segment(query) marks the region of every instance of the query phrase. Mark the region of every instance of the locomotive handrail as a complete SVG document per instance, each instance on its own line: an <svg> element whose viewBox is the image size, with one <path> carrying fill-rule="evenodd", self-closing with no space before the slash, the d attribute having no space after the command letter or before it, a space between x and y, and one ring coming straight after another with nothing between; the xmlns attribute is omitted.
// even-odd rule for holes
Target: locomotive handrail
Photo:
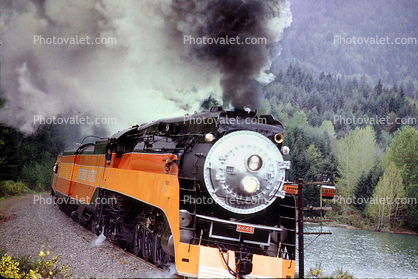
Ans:
<svg viewBox="0 0 418 279"><path fill-rule="evenodd" d="M255 224L246 223L234 221L232 221L221 219L214 217L206 216L198 214L196 214L196 217L201 219L205 219L210 221L228 224L235 225L242 225L256 228L266 230L282 231L283 229L281 228L268 226Z"/></svg>
<svg viewBox="0 0 418 279"><path fill-rule="evenodd" d="M96 138L103 139L107 139L109 138L105 138L93 135L88 135L90 136L86 136L85 139L84 137L81 143L82 145L84 141L84 140L91 137Z"/></svg>
<svg viewBox="0 0 418 279"><path fill-rule="evenodd" d="M76 153L75 151L75 155L79 155L80 151L84 149L89 146L95 146L95 143L88 143L84 144L77 148Z"/></svg>
<svg viewBox="0 0 418 279"><path fill-rule="evenodd" d="M147 151L163 151L178 150L184 150L187 148L145 148L142 150Z"/></svg>
<svg viewBox="0 0 418 279"><path fill-rule="evenodd" d="M145 134L142 132L135 134L127 135L127 138L138 139L144 138L148 136L162 136L161 131L152 131ZM203 137L207 134L201 133L181 133L177 134L171 134L168 136L173 137L177 137L192 136L196 136Z"/></svg>

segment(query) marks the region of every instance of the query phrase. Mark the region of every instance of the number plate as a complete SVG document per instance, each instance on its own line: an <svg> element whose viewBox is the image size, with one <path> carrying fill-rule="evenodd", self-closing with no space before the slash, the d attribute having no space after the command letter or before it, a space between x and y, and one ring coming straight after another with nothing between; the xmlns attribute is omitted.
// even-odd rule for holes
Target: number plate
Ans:
<svg viewBox="0 0 418 279"><path fill-rule="evenodd" d="M251 234L255 233L254 232L254 227L239 225L237 225L236 231L239 232Z"/></svg>

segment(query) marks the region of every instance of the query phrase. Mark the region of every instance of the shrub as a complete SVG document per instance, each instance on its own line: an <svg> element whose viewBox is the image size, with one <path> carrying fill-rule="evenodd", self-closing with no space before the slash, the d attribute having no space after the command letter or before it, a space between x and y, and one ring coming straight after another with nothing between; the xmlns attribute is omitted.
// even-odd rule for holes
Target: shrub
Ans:
<svg viewBox="0 0 418 279"><path fill-rule="evenodd" d="M331 276L328 276L323 274L321 264L317 265L316 264L315 268L310 268L310 272L309 277L314 278L324 278L347 279L354 279L354 276L346 271L343 271L343 268L337 268L333 273Z"/></svg>
<svg viewBox="0 0 418 279"><path fill-rule="evenodd" d="M353 275L348 273L347 271L343 271L343 269L341 268L339 268L335 270L333 274L332 278L341 279L353 279L354 277Z"/></svg>
<svg viewBox="0 0 418 279"><path fill-rule="evenodd" d="M38 191L44 191L50 187L51 187L52 178L53 174L52 169L55 161L46 161L40 163L34 162L23 166L20 177L22 180L28 184L30 189Z"/></svg>
<svg viewBox="0 0 418 279"><path fill-rule="evenodd" d="M0 263L0 276L4 278L22 278L22 274L20 273L19 262L15 260L10 256L8 254L4 254L1 258Z"/></svg>
<svg viewBox="0 0 418 279"><path fill-rule="evenodd" d="M69 278L72 276L67 274L66 273L68 269L64 264L59 267L54 266L58 259L57 257L52 257L51 259L47 260L50 254L48 250L45 251L44 245L39 254L39 260L32 261L28 256L22 256L18 258L14 258L6 254L2 254L0 262L0 277L3 278L31 279L44 278Z"/></svg>
<svg viewBox="0 0 418 279"><path fill-rule="evenodd" d="M8 181L4 181L0 183L0 197L5 196L13 196L20 195L26 193L32 193L33 191L28 188L24 183L20 182L21 181L15 182L10 180Z"/></svg>

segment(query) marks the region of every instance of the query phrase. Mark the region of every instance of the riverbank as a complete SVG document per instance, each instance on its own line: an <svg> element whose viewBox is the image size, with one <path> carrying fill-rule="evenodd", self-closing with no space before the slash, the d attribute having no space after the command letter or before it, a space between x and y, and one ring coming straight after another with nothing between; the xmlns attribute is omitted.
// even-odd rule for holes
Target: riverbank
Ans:
<svg viewBox="0 0 418 279"><path fill-rule="evenodd" d="M418 236L418 232L416 232L400 227L392 229L386 228L379 230L371 223L370 219L364 217L361 212L353 208L349 207L343 212L329 211L325 213L323 219L317 218L312 218L308 217L303 219L306 224L318 224L318 225L322 222L323 225L331 227L339 227L356 230L360 230L378 232L391 233L395 234L416 235Z"/></svg>
<svg viewBox="0 0 418 279"><path fill-rule="evenodd" d="M337 221L339 220L327 220L323 219L322 222L323 226L334 227L338 227L355 230L371 231L375 232L390 233L396 234L413 235L417 235L418 237L418 233L416 232L411 231L407 230L390 230L384 229L379 231L372 227L366 226L368 227L361 227L363 228L353 226L348 224L344 224ZM308 219L304 219L304 223L306 224L315 225L320 225L321 221L320 219L314 219L316 220Z"/></svg>

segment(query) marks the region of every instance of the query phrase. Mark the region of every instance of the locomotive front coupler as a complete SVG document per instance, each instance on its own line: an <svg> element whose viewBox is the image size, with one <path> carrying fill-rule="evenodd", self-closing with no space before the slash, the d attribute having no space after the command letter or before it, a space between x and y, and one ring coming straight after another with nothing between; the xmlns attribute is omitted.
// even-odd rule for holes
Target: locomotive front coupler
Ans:
<svg viewBox="0 0 418 279"><path fill-rule="evenodd" d="M236 268L234 272L231 268L229 264L229 254L228 256L229 250L226 248L221 244L217 244L219 250L221 254L221 256L224 262L227 267L230 274L237 278L243 278L243 276L250 274L252 271L253 265L252 260L253 256L252 253L247 252L246 246L242 244L240 244L239 250L235 251L235 264ZM226 259L225 260L224 254L226 251L227 255Z"/></svg>
<svg viewBox="0 0 418 279"><path fill-rule="evenodd" d="M235 251L236 269L236 273L238 278L242 278L242 277L251 273L252 271L253 265L252 260L253 256L252 253L247 252L247 251L246 247L242 244L240 245L240 249L239 251Z"/></svg>

